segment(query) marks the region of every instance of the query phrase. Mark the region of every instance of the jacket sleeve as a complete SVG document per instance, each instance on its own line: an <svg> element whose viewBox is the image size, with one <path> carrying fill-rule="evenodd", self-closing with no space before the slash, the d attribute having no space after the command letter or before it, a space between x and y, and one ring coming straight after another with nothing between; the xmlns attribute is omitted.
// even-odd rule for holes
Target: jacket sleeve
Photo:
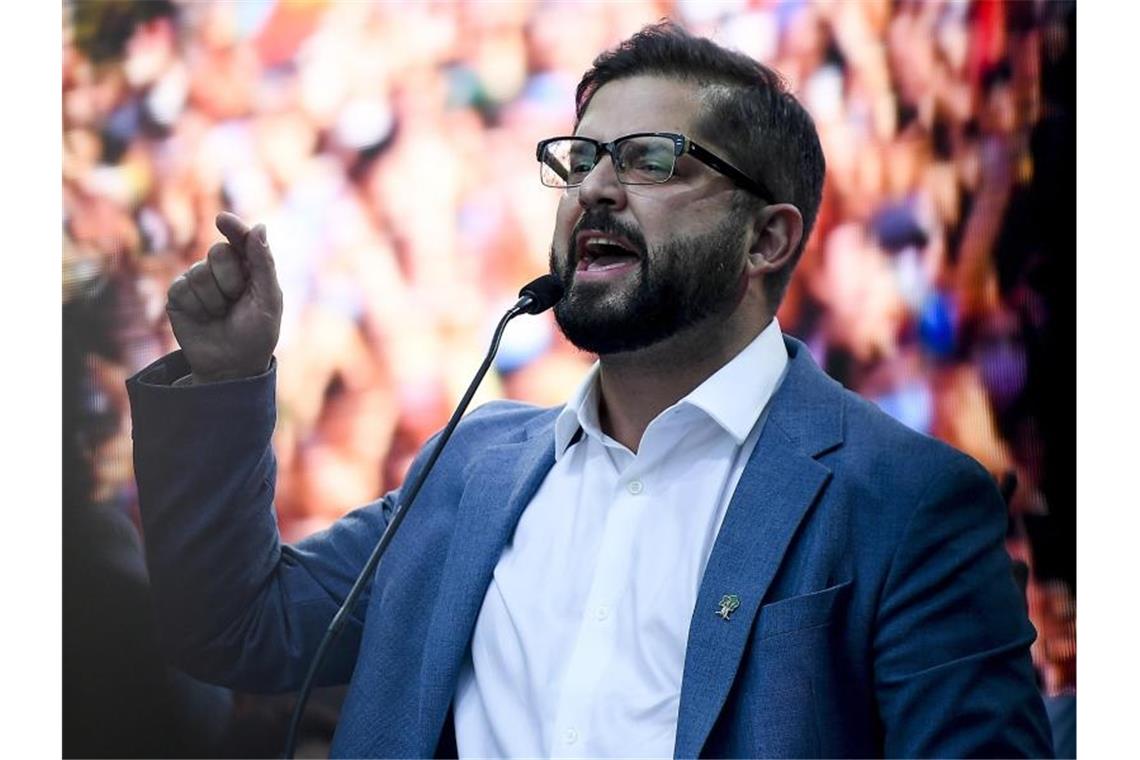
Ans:
<svg viewBox="0 0 1140 760"><path fill-rule="evenodd" d="M929 483L898 544L883 589L874 638L875 685L883 727L885 752L888 757L1052 757L1049 727L1028 651L1036 633L1027 618L1026 603L1015 582L1004 543L1008 512L988 473L972 460L959 455Z"/></svg>
<svg viewBox="0 0 1140 760"><path fill-rule="evenodd" d="M320 639L384 529L397 501L395 492L342 518L333 527L294 546L281 545L273 508L275 462L270 443L275 421L275 363L261 376L200 386L171 387L173 381L189 372L185 360L176 352L145 368L127 382L133 422L134 462L148 563L164 649L171 660L195 677L247 691L280 691L298 688ZM362 636L361 618L368 602L366 591L327 659L317 684L343 683L349 679Z"/></svg>

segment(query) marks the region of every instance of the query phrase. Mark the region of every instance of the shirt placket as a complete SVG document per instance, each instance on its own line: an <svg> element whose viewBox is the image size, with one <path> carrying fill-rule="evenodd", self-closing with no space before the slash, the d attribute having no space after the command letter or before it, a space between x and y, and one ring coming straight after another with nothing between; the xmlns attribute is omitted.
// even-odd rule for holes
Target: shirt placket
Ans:
<svg viewBox="0 0 1140 760"><path fill-rule="evenodd" d="M647 491L639 462L628 463L628 452L622 452L613 458L615 466L612 472L611 498L590 589L583 606L580 625L567 663L556 715L551 757L570 757L594 754L599 750L592 729L591 713L598 703L599 692L605 683L606 674L619 644L622 629L634 624L621 605L633 573L631 547L635 539L647 502ZM623 454L628 465L622 469Z"/></svg>

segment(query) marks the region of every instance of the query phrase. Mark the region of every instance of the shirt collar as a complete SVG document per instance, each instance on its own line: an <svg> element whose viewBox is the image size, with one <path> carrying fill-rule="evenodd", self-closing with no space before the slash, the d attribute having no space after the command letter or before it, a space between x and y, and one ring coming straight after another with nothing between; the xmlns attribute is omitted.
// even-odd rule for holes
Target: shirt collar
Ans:
<svg viewBox="0 0 1140 760"><path fill-rule="evenodd" d="M678 403L691 405L703 411L735 439L738 445L743 444L778 385L789 359L777 318L773 317L768 326L744 349Z"/></svg>
<svg viewBox="0 0 1140 760"><path fill-rule="evenodd" d="M600 369L600 363L595 361L565 405L555 421L555 452L556 460L560 458L581 430L600 435L600 426L598 419L597 379Z"/></svg>
<svg viewBox="0 0 1140 760"><path fill-rule="evenodd" d="M788 356L778 321L774 317L767 327L747 346L700 385L677 403L700 409L735 439L738 445L743 444L778 385L788 362ZM598 377L600 366L596 361L569 399L555 422L555 455L558 460L581 431L602 439L598 414Z"/></svg>

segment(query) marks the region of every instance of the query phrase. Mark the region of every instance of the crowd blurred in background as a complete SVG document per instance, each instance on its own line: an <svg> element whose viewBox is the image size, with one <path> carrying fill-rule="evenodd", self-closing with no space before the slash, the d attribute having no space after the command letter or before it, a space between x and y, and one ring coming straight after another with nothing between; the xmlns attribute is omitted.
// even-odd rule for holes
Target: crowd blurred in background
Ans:
<svg viewBox="0 0 1140 760"><path fill-rule="evenodd" d="M621 2L334 2L323 0L208 2L88 0L63 4L62 101L65 594L65 754L260 754L254 737L276 730L281 706L203 686L165 668L156 650L138 523L125 378L176 346L164 310L166 288L219 238L212 220L224 208L266 225L286 301L278 350L277 513L284 540L299 540L397 485L422 441L443 425L485 351L491 329L522 283L546 271L558 191L540 186L534 144L572 129L575 84L598 52L666 16L778 69L816 120L827 162L824 206L778 319L784 331L803 339L828 373L905 423L970 453L1004 485L1011 508L1008 539L1040 638L1032 649L1044 692L1062 706L1075 691L1075 5L1069 2L858 0L625 0ZM593 360L565 343L548 315L514 322L476 402L505 397L547 405L563 402ZM335 703L322 724L319 699L314 742L335 719Z"/></svg>

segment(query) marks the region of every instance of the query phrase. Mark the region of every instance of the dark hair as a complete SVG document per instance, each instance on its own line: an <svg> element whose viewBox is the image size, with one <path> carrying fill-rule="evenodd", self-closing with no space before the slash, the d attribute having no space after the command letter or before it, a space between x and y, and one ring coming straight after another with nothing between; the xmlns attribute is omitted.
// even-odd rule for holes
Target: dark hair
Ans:
<svg viewBox="0 0 1140 760"><path fill-rule="evenodd" d="M778 196L764 201L792 203L800 210L804 223L803 237L787 267L768 280L767 295L774 307L779 304L816 219L820 203L826 165L812 118L793 96L778 73L743 54L722 47L707 39L692 35L671 21L647 26L633 36L598 56L579 82L576 93L576 121L580 121L598 89L612 81L641 75L655 75L696 83L703 89L697 128L701 135L723 148L732 163L747 174L760 179ZM758 200L741 189L737 196L741 208L758 209Z"/></svg>

